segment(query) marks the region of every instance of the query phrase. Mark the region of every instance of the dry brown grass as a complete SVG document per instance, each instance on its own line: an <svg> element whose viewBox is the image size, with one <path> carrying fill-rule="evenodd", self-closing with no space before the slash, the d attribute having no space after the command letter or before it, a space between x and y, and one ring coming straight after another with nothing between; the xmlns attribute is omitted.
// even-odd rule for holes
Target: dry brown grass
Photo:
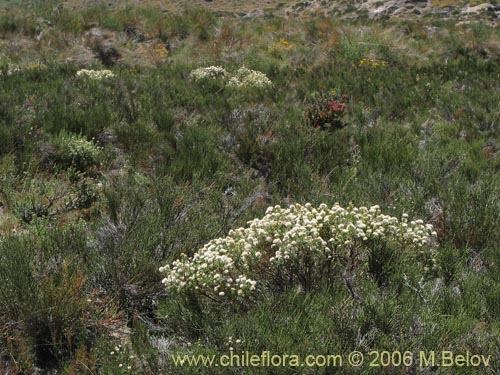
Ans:
<svg viewBox="0 0 500 375"><path fill-rule="evenodd" d="M290 1L262 0L220 0L208 2L204 0L134 0L107 2L96 0L66 0L65 6L76 9L80 9L88 6L102 4L110 4L114 7L126 7L127 5L142 6L149 6L156 7L167 12L181 12L186 6L197 7L202 7L217 12L227 12L231 13L246 12L259 8L264 10L269 9L275 9L282 4L288 4Z"/></svg>

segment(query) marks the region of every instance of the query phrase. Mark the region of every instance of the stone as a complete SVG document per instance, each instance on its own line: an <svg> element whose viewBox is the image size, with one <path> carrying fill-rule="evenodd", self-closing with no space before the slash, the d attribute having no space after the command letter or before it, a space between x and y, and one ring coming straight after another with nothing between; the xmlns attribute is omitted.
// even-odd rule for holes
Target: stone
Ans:
<svg viewBox="0 0 500 375"><path fill-rule="evenodd" d="M94 49L96 56L106 67L110 67L116 64L116 62L120 59L122 55L114 45L109 41L105 41L97 44Z"/></svg>
<svg viewBox="0 0 500 375"><path fill-rule="evenodd" d="M145 36L139 29L134 26L125 26L124 31L127 36L127 38L138 42L142 42L146 40Z"/></svg>

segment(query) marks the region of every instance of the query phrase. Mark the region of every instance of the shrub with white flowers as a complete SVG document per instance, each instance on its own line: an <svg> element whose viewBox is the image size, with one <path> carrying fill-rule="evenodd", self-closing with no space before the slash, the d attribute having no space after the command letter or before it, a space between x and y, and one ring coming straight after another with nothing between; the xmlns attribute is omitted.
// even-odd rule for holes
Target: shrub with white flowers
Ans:
<svg viewBox="0 0 500 375"><path fill-rule="evenodd" d="M210 66L196 69L191 72L190 76L194 81L211 80L220 79L224 80L227 76L227 72L223 67L217 66Z"/></svg>
<svg viewBox="0 0 500 375"><path fill-rule="evenodd" d="M250 69L244 66L240 68L234 73L230 73L220 66L212 66L208 67L200 68L194 70L190 73L190 77L195 81L219 80L225 83L230 87L242 89L247 88L254 88L261 89L273 86L272 82L264 73Z"/></svg>
<svg viewBox="0 0 500 375"><path fill-rule="evenodd" d="M95 70L81 69L76 73L77 77L82 78L88 78L94 80L99 80L111 78L115 77L114 73L110 70Z"/></svg>
<svg viewBox="0 0 500 375"><path fill-rule="evenodd" d="M401 219L382 214L378 206L357 208L352 206L344 208L337 204L330 208L323 204L316 208L310 204L302 205L297 204L284 209L278 206L268 208L265 217L248 222L248 227L231 230L227 237L211 240L191 257L184 255L169 265L160 268L166 275L162 282L168 290L179 293L191 292L217 299L224 297L246 297L253 291L270 283L277 278L286 282L297 282L304 287L308 286L307 281L322 273L332 272L338 275L346 267L366 267L369 245L381 241L398 245L401 251L428 269L436 266L434 242L436 234L431 224L424 224L422 220L410 221L405 213Z"/></svg>
<svg viewBox="0 0 500 375"><path fill-rule="evenodd" d="M15 75L26 72L33 72L45 70L48 67L40 61L33 61L28 64L24 64L22 65L9 63L3 64L0 58L0 60L0 73L8 77L9 76Z"/></svg>
<svg viewBox="0 0 500 375"><path fill-rule="evenodd" d="M261 88L259 89L270 87L272 86L272 82L264 73L257 71L249 69L242 65L230 79L228 83L229 87L244 88Z"/></svg>
<svg viewBox="0 0 500 375"><path fill-rule="evenodd" d="M7 76L11 76L21 72L22 70L20 65L14 64L7 64L4 68L4 74Z"/></svg>
<svg viewBox="0 0 500 375"><path fill-rule="evenodd" d="M80 171L85 171L91 167L98 165L101 153L101 149L91 141L88 141L85 137L70 133L62 132L54 141L56 148L55 159L57 163L64 167L73 167Z"/></svg>

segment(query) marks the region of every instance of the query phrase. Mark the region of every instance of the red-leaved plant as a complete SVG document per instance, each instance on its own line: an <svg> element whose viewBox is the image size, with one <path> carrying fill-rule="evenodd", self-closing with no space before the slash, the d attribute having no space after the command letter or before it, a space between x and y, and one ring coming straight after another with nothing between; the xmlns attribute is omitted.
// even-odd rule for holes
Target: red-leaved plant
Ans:
<svg viewBox="0 0 500 375"><path fill-rule="evenodd" d="M330 92L313 96L306 107L305 112L305 117L310 125L323 130L329 130L340 129L346 125L345 120L346 115L348 112L347 104L349 99L348 95L344 94L340 95L335 90L331 90Z"/></svg>

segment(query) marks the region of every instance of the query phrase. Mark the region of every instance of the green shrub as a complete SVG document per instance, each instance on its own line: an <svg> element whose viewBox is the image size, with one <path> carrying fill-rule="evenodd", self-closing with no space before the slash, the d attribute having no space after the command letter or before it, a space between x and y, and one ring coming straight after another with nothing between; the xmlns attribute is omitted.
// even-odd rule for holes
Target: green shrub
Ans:
<svg viewBox="0 0 500 375"><path fill-rule="evenodd" d="M85 245L86 240L80 224L57 229L39 220L32 232L0 240L0 328L0 339L3 345L8 345L10 356L18 370L30 372L33 365L56 368L64 364L82 343L90 343L95 332L95 318L93 306L88 299L87 281L85 275L75 259Z"/></svg>
<svg viewBox="0 0 500 375"><path fill-rule="evenodd" d="M45 180L40 175L35 178L26 177L20 180L20 184L16 189L15 193L11 193L10 200L14 208L14 212L24 223L29 224L37 218L48 217L52 217L57 214L59 210L64 210L64 204L63 200L70 191L64 180L57 181L53 180Z"/></svg>
<svg viewBox="0 0 500 375"><path fill-rule="evenodd" d="M215 128L206 123L199 123L183 124L183 128L179 132L173 148L169 148L166 153L170 164L164 167L172 176L181 181L185 180L190 181L198 179L202 179L213 178L214 174L219 173L225 170L228 163L225 156L218 147L218 136Z"/></svg>

